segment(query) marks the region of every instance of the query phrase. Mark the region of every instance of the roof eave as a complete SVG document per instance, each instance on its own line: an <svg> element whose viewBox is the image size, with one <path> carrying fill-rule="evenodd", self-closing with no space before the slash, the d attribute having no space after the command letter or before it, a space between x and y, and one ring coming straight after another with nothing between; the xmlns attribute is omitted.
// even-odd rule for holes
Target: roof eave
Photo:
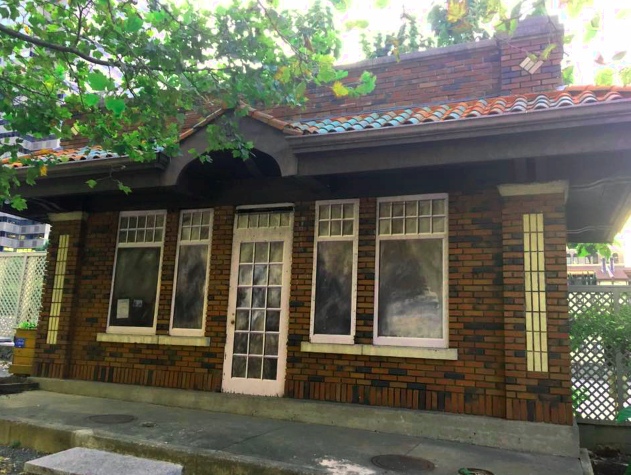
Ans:
<svg viewBox="0 0 631 475"><path fill-rule="evenodd" d="M505 114L430 123L389 127L374 129L315 135L289 136L287 140L293 152L297 155L320 152L390 146L456 139L460 139L569 128L593 125L618 124L622 122L631 122L631 101L626 99L607 103L598 103L573 106L564 108Z"/></svg>
<svg viewBox="0 0 631 475"><path fill-rule="evenodd" d="M99 172L108 171L130 171L142 169L157 169L164 170L167 166L169 162L169 158L162 153L156 153L156 160L149 162L138 162L131 160L126 156L111 158L96 159L81 161L75 161L61 162L49 167L46 177L40 177L39 180L50 178L70 177L88 175L92 175ZM24 176L31 167L21 167L16 170L18 177Z"/></svg>

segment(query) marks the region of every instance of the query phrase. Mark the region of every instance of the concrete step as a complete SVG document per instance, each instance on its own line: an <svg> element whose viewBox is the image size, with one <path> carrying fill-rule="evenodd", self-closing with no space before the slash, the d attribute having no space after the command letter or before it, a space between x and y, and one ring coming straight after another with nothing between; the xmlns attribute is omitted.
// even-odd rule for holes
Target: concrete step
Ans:
<svg viewBox="0 0 631 475"><path fill-rule="evenodd" d="M24 466L25 473L36 475L145 475L182 475L183 469L181 465L130 456L121 455L109 452L79 447L75 447L64 451L28 462Z"/></svg>

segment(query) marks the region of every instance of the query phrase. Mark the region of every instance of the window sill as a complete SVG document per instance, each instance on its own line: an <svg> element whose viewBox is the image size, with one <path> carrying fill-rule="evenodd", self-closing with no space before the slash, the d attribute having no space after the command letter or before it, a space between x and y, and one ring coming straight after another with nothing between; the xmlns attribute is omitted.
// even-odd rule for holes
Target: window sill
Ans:
<svg viewBox="0 0 631 475"><path fill-rule="evenodd" d="M210 345L210 339L205 337L192 337L161 335L146 335L114 333L97 333L97 341L102 342L125 343L151 344L162 345L185 346L205 347Z"/></svg>
<svg viewBox="0 0 631 475"><path fill-rule="evenodd" d="M457 349L451 348L427 348L392 346L384 346L364 345L360 344L350 345L330 343L312 343L303 341L301 344L301 351L305 352L343 354L392 357L445 360L457 361L458 357L458 353Z"/></svg>

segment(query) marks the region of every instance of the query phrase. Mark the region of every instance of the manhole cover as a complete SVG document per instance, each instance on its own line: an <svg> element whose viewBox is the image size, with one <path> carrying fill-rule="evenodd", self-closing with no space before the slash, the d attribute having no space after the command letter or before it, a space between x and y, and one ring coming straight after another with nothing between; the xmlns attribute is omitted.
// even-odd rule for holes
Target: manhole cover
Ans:
<svg viewBox="0 0 631 475"><path fill-rule="evenodd" d="M88 417L88 419L94 422L102 424L115 424L128 423L136 420L137 418L135 416L122 414L105 414L101 415L93 415Z"/></svg>
<svg viewBox="0 0 631 475"><path fill-rule="evenodd" d="M435 467L433 463L425 459L400 455L381 455L372 458L371 460L373 464L381 468L400 472L417 471L432 471Z"/></svg>
<svg viewBox="0 0 631 475"><path fill-rule="evenodd" d="M458 473L461 475L494 475L493 472L487 470L476 468L461 468Z"/></svg>

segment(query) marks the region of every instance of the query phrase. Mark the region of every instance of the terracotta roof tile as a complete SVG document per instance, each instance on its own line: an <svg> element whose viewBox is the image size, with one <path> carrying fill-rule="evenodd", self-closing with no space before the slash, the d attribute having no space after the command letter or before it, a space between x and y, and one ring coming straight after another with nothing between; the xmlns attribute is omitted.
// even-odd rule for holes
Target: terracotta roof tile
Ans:
<svg viewBox="0 0 631 475"><path fill-rule="evenodd" d="M571 86L562 91L499 97L462 102L404 108L345 116L339 116L322 119L307 119L291 123L291 128L299 131L304 135L338 133L356 130L366 130L403 125L413 125L522 112L528 112L578 106L588 104L609 102L631 98L631 87Z"/></svg>
<svg viewBox="0 0 631 475"><path fill-rule="evenodd" d="M10 158L0 159L0 164L11 167L18 168L24 166L19 159L27 160L31 158L38 158L43 157L44 161L47 157L59 159L70 162L77 162L116 158L120 156L115 152L103 150L101 146L94 146L92 147L69 148L63 149L43 149L18 158L18 161L12 162Z"/></svg>
<svg viewBox="0 0 631 475"><path fill-rule="evenodd" d="M514 113L538 111L631 99L631 87L607 86L570 86L561 91L489 98L432 105L393 108L392 110L331 117L322 119L306 119L291 123L282 120L243 104L249 116L289 135L312 135L376 129L404 125L417 125ZM74 162L78 162L119 157L115 152L104 151L100 146L90 147L81 146L55 150L43 150L33 153L33 157L51 155ZM207 125L225 112L225 109L217 109L205 118L194 112L187 113L180 134L181 141ZM10 163L10 159L1 159L0 164L17 168L23 165L18 162Z"/></svg>

